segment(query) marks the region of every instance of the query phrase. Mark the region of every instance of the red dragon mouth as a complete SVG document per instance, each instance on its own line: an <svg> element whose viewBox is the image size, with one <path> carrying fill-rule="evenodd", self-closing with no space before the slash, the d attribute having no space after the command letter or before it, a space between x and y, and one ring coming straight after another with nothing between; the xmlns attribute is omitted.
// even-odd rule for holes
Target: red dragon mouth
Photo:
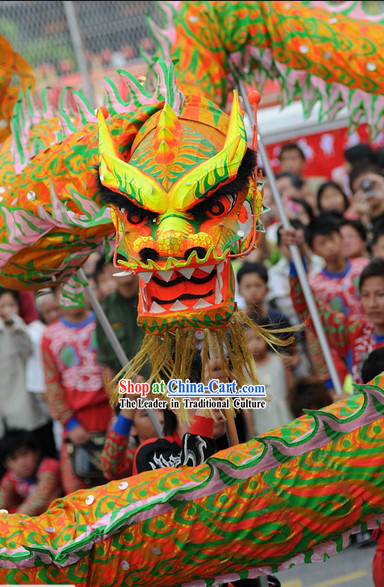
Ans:
<svg viewBox="0 0 384 587"><path fill-rule="evenodd" d="M205 312L216 307L221 306L227 297L230 263L225 260L217 264L208 264L195 267L174 268L172 269L138 273L140 280L140 293L139 314L151 316L178 313L196 313Z"/></svg>

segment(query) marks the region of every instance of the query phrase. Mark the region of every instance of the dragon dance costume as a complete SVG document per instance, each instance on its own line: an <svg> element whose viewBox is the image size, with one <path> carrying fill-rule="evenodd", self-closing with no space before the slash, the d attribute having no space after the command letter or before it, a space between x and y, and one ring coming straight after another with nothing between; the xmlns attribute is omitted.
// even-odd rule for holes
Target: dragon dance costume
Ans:
<svg viewBox="0 0 384 587"><path fill-rule="evenodd" d="M245 374L256 380L252 359L241 335L246 318L235 310L233 274L229 259L256 246L262 208L262 185L255 174L255 153L248 148L239 99L235 91L229 118L222 110L232 80L258 72L259 77L276 76L281 80L286 101L300 95L307 110L320 99L323 115L332 115L347 104L354 124L364 115L376 130L383 112L382 22L370 22L343 2L336 13L323 10L308 2L163 2L170 29L164 32L152 25L153 35L162 41L163 59L156 62L158 85L150 91L125 72L126 96L108 79L106 105L95 114L80 92L72 92L78 108L73 111L65 93L55 111L44 93L39 107L30 89L17 102L11 122L12 134L4 143L0 153L1 216L0 239L1 284L14 289L29 289L64 283L63 297L71 304L80 301L83 286L75 272L92 252L105 243L121 273L136 272L140 279L139 322L147 333L143 347L124 374L130 377L150 357L153 377L188 377L199 330L206 341L212 330L222 353L227 349L235 377L240 383ZM74 583L78 585L210 585L263 574L298 563L324 560L347 545L350 532L380 524L384 510L383 380L379 378L350 399L309 415L245 444L217 454L200 467L154 471L56 500L45 514L36 518L0 513L0 581L11 583ZM178 59L177 67L167 64L167 56ZM351 14L344 14L344 3Z"/></svg>

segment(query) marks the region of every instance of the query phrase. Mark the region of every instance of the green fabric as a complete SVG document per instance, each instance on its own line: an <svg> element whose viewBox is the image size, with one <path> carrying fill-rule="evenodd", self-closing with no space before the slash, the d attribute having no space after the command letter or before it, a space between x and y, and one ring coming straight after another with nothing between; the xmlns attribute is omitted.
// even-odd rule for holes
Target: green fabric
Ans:
<svg viewBox="0 0 384 587"><path fill-rule="evenodd" d="M140 347L144 337L144 332L137 324L137 305L138 301L137 296L129 299L123 297L117 290L108 296L101 304L111 325L129 360L131 360L137 353ZM122 366L119 361L108 340L99 321L97 320L96 332L98 345L98 360L100 364L110 367L117 373L121 370ZM145 366L140 373L147 379L150 374L150 370L149 366Z"/></svg>

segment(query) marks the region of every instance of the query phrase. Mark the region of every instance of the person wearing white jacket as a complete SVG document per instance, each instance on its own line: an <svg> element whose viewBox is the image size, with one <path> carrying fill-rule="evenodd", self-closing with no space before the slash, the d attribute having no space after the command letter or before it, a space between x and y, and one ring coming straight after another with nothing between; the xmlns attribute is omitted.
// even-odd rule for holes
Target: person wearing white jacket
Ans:
<svg viewBox="0 0 384 587"><path fill-rule="evenodd" d="M0 417L3 426L6 430L21 429L35 432L38 438L38 431L48 423L49 419L41 409L33 394L28 392L26 382L26 368L27 362L33 351L32 341L28 333L28 327L18 314L19 310L18 296L17 292L0 288Z"/></svg>

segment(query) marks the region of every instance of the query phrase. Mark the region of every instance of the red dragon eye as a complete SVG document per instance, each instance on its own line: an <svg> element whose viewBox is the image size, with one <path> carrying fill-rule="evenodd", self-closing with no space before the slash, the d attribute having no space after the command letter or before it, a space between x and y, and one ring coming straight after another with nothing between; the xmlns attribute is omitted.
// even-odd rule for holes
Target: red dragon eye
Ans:
<svg viewBox="0 0 384 587"><path fill-rule="evenodd" d="M233 207L235 200L236 199L234 195L229 194L217 197L212 197L211 202L209 199L207 202L206 214L210 217L217 217L222 216L228 214Z"/></svg>
<svg viewBox="0 0 384 587"><path fill-rule="evenodd" d="M139 224L145 219L145 215L144 213L132 212L131 213L127 213L127 220L132 224Z"/></svg>
<svg viewBox="0 0 384 587"><path fill-rule="evenodd" d="M127 221L131 224L138 225L149 220L150 215L151 214L147 211L138 207L132 206L125 209L123 212Z"/></svg>

